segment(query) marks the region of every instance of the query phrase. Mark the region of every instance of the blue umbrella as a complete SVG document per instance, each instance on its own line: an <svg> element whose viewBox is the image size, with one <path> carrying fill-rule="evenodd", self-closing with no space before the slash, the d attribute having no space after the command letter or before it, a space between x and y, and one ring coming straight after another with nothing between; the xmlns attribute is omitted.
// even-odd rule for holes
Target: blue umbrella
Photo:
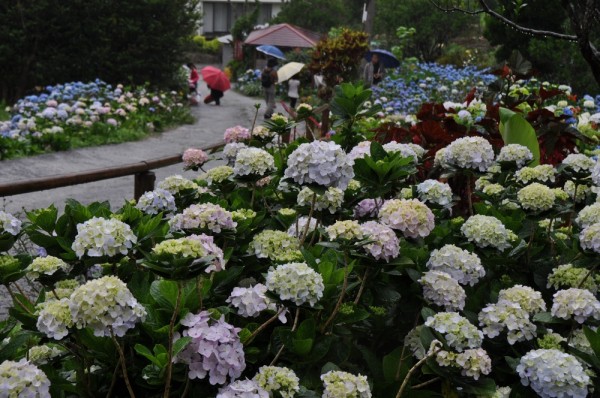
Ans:
<svg viewBox="0 0 600 398"><path fill-rule="evenodd" d="M366 60L370 62L373 54L377 54L381 63L387 68L395 68L400 66L400 61L390 52L386 50L380 49L375 49L367 52L365 56Z"/></svg>
<svg viewBox="0 0 600 398"><path fill-rule="evenodd" d="M267 55L280 59L285 59L285 57L282 51L278 48L274 46L270 45L262 45L257 47L257 51L261 52Z"/></svg>

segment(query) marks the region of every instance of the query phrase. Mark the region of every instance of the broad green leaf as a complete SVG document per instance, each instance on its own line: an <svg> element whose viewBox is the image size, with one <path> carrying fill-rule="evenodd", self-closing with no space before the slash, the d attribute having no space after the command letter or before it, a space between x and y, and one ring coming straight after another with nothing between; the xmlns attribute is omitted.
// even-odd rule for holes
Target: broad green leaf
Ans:
<svg viewBox="0 0 600 398"><path fill-rule="evenodd" d="M178 288L176 282L173 281L163 280L152 282L150 289L150 293L153 299L162 307L170 310L174 310L176 305Z"/></svg>
<svg viewBox="0 0 600 398"><path fill-rule="evenodd" d="M533 166L539 165L540 157L540 153L539 144L536 133L530 123L526 121L522 115L504 108L500 108L500 117L501 121L499 126L501 134L505 144L519 144L527 147L533 153L533 159L530 165Z"/></svg>
<svg viewBox="0 0 600 398"><path fill-rule="evenodd" d="M584 333L586 337L589 342L592 349L597 357L600 357L600 333L594 331L588 327L584 325L583 328Z"/></svg>
<svg viewBox="0 0 600 398"><path fill-rule="evenodd" d="M173 343L173 351L172 355L175 356L179 354L192 340L192 338L188 336L186 337L182 337Z"/></svg>
<svg viewBox="0 0 600 398"><path fill-rule="evenodd" d="M309 354L312 348L314 340L309 338L310 339L293 339L293 352L301 356Z"/></svg>
<svg viewBox="0 0 600 398"><path fill-rule="evenodd" d="M133 349L139 354L143 356L153 363L153 364L157 366L161 366L161 365L157 358L152 354L148 348L140 344L136 344Z"/></svg>

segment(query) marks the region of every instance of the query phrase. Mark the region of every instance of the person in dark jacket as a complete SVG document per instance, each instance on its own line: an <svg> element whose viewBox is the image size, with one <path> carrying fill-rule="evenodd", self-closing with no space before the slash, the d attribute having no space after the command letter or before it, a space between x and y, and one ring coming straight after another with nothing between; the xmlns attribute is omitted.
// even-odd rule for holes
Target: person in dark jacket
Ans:
<svg viewBox="0 0 600 398"><path fill-rule="evenodd" d="M208 104L214 101L215 105L219 106L220 104L220 100L224 95L223 91L218 90L210 87L210 85L206 84L210 91L210 94L205 97L204 102L206 104Z"/></svg>

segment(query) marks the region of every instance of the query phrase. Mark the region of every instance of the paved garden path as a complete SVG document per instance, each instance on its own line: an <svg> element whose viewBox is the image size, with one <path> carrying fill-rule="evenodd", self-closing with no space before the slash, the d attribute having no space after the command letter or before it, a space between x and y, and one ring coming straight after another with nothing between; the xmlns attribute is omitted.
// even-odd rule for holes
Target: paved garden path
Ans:
<svg viewBox="0 0 600 398"><path fill-rule="evenodd" d="M225 129L239 124L250 127L255 111L254 106L260 99L246 97L232 91L227 91L219 106L201 104L192 111L196 119L194 124L181 126L161 134L154 135L142 141L132 142L46 154L27 158L4 161L0 161L0 183L13 182L32 178L64 174L127 164L177 154L190 147L200 147L220 142ZM74 198L85 204L98 200L109 200L114 207L119 207L125 199L131 199L133 195L133 176L119 178L3 198L0 198L0 209L14 214L26 209L45 207L53 203L61 209L66 198ZM191 177L196 176L194 172L183 172L181 164L155 170L157 182L169 175L182 174ZM206 94L206 87L201 85L202 94ZM262 108L259 112L259 123L262 119Z"/></svg>

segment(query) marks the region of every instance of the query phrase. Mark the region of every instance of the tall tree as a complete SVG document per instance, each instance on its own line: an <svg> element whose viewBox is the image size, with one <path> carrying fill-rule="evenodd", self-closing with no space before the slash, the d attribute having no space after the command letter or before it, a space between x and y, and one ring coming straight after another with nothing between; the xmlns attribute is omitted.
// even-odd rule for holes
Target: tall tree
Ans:
<svg viewBox="0 0 600 398"><path fill-rule="evenodd" d="M315 31L324 33L329 31L332 27L343 26L360 26L363 6L363 0L291 0L283 3L281 10L273 22L278 23L291 23Z"/></svg>

